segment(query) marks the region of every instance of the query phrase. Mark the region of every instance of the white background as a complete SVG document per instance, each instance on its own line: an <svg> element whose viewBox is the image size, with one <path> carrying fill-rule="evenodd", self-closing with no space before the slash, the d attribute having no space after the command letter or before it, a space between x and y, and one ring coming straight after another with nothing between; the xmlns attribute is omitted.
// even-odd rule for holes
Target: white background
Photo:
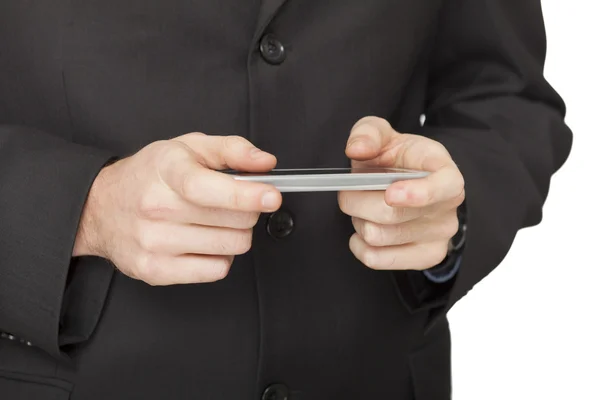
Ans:
<svg viewBox="0 0 600 400"><path fill-rule="evenodd" d="M574 146L569 160L553 178L550 194L544 209L544 220L539 226L521 231L504 262L451 310L449 315L453 338L453 372L454 400L514 400L547 399L600 400L600 118L600 20L596 11L599 6L596 0L547 0L543 2L548 42L548 49L545 73L548 80L567 103L567 122L574 132Z"/></svg>

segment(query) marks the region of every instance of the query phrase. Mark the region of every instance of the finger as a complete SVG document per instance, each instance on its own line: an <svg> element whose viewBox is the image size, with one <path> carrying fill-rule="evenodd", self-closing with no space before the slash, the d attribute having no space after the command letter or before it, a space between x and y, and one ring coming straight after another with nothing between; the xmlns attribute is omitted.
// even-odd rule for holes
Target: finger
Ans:
<svg viewBox="0 0 600 400"><path fill-rule="evenodd" d="M238 229L249 229L255 226L260 216L260 212L249 212L202 207L193 204L185 200L172 191L166 191L165 195L159 198L155 197L147 200L142 206L141 212L143 217L151 221L168 221L172 223L187 224L193 224Z"/></svg>
<svg viewBox="0 0 600 400"><path fill-rule="evenodd" d="M185 255L174 257L149 257L140 269L138 278L153 286L162 286L178 284L189 284L214 282L227 277L234 256Z"/></svg>
<svg viewBox="0 0 600 400"><path fill-rule="evenodd" d="M155 254L167 254L174 255L191 254L214 255L242 255L250 250L252 239L252 229L243 230L195 225L177 225L165 223L163 224L156 224L151 228L142 230L138 236L140 246L144 251Z"/></svg>
<svg viewBox="0 0 600 400"><path fill-rule="evenodd" d="M239 136L221 136L207 135L199 133L190 133L174 139L187 145L197 156L198 161L207 167L214 170L232 169L236 170L252 172L265 172L274 168L277 161L273 155L259 149L246 139Z"/></svg>
<svg viewBox="0 0 600 400"><path fill-rule="evenodd" d="M455 235L458 229L458 220L456 212L448 212L441 216L436 218L421 218L400 224L394 225L384 225L358 218L352 218L352 222L356 231L365 242L370 246L375 247L394 246L417 242L447 241Z"/></svg>
<svg viewBox="0 0 600 400"><path fill-rule="evenodd" d="M389 123L385 120L377 117L365 117L358 121L352 129L347 143L346 154L350 159L360 161L369 160L377 157L390 142L392 138L396 133Z"/></svg>
<svg viewBox="0 0 600 400"><path fill-rule="evenodd" d="M445 166L455 164L451 156L445 147L440 143L424 136L397 132L383 120L378 122L384 126L386 142L381 147L379 154L375 157L356 157L353 153L350 158L354 158L352 163L353 167L372 166L402 168L434 172Z"/></svg>
<svg viewBox="0 0 600 400"><path fill-rule="evenodd" d="M201 208L193 214L191 213L185 215L185 220L180 222L207 226L227 228L242 230L247 229L252 229L256 224L260 216L260 212L248 212L225 210L214 208Z"/></svg>
<svg viewBox="0 0 600 400"><path fill-rule="evenodd" d="M399 207L392 207L386 203L383 191L342 191L338 193L338 201L341 211L350 216L359 218L371 221L375 223L386 225L403 223L420 217L438 212L439 205L421 208Z"/></svg>
<svg viewBox="0 0 600 400"><path fill-rule="evenodd" d="M163 180L173 191L187 201L202 207L251 212L271 212L279 208L282 200L281 193L271 185L255 182L239 181L226 174L204 168L190 159L184 158L166 165L160 173Z"/></svg>
<svg viewBox="0 0 600 400"><path fill-rule="evenodd" d="M385 191L385 200L388 205L395 207L425 207L438 203L452 200L464 195L464 179L456 166L452 165L447 165L432 173L425 178L412 180L400 181L393 184Z"/></svg>
<svg viewBox="0 0 600 400"><path fill-rule="evenodd" d="M358 234L354 234L350 240L350 248L355 257L368 267L377 270L422 270L430 268L438 264L444 260L447 254L448 245L447 241L440 241L425 243L412 243L398 246L380 247L374 247L367 244Z"/></svg>

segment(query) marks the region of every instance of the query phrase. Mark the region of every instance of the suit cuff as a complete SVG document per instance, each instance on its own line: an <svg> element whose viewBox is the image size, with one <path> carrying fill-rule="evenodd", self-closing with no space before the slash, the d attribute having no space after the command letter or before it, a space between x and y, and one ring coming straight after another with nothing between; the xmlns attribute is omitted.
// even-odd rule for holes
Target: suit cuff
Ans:
<svg viewBox="0 0 600 400"><path fill-rule="evenodd" d="M431 282L438 283L444 283L449 281L453 279L459 271L462 258L463 257L459 256L454 262L446 263L423 271L423 273Z"/></svg>
<svg viewBox="0 0 600 400"><path fill-rule="evenodd" d="M102 150L71 143L33 129L0 126L0 137L3 142L0 151L0 216L3 231L0 237L0 252L2 259L0 263L0 330L9 333L58 358L64 356L60 348L63 333L68 323L61 319L64 298L68 289L68 276L72 259L72 251L81 214L90 188L98 173L112 155ZM82 304L77 306L86 314L87 308Z"/></svg>
<svg viewBox="0 0 600 400"><path fill-rule="evenodd" d="M83 342L91 337L100 318L108 293L115 270L110 262L101 257L73 257L69 269L68 281L63 299L60 322L59 348Z"/></svg>

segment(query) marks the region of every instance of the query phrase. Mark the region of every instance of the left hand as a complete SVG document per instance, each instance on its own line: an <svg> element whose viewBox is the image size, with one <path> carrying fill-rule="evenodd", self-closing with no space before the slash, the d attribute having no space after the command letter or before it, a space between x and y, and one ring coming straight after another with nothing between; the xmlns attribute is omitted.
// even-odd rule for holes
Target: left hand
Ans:
<svg viewBox="0 0 600 400"><path fill-rule="evenodd" d="M449 241L458 230L457 208L461 205L465 198L463 177L447 150L440 143L421 136L396 132L387 121L374 117L366 117L357 122L351 132L345 153L352 161L352 167L388 167L430 171L426 178L396 182L385 191L344 191L339 193L338 199L341 210L351 217L356 233L350 238L350 249L357 258L369 268L381 270L424 270L439 264L447 255Z"/></svg>

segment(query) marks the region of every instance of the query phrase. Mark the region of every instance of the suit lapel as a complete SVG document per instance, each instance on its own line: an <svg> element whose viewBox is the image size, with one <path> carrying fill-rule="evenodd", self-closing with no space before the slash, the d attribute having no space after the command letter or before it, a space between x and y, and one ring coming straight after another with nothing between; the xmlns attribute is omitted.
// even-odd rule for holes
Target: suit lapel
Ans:
<svg viewBox="0 0 600 400"><path fill-rule="evenodd" d="M255 34L255 40L264 34L264 32L270 22L277 13L281 7L287 0L262 0L257 23L257 28Z"/></svg>

